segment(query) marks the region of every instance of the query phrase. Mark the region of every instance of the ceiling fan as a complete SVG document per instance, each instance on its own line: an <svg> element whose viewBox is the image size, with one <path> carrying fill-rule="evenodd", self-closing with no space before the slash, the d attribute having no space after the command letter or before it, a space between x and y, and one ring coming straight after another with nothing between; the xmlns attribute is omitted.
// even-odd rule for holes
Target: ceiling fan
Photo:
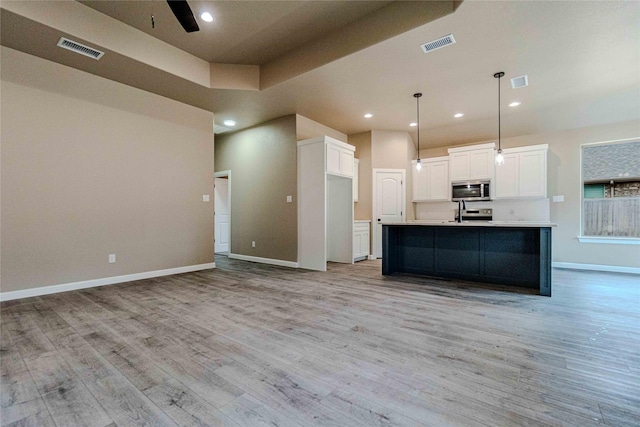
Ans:
<svg viewBox="0 0 640 427"><path fill-rule="evenodd" d="M188 34L189 33L199 31L199 27L197 23L190 7L186 0L166 0L176 18Z"/></svg>

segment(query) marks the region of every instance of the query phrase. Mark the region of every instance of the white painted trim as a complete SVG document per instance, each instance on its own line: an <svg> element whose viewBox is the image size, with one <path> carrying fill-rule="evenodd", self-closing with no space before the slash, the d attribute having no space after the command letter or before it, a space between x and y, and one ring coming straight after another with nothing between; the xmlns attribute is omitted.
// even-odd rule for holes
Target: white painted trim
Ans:
<svg viewBox="0 0 640 427"><path fill-rule="evenodd" d="M612 244L625 245L640 245L640 238L613 237L584 236L578 236L578 240L582 243Z"/></svg>
<svg viewBox="0 0 640 427"><path fill-rule="evenodd" d="M293 268L300 268L297 262L274 259L265 258L238 254L229 253L228 257L231 259L235 259L266 264L281 266Z"/></svg>
<svg viewBox="0 0 640 427"><path fill-rule="evenodd" d="M589 264L577 263L557 262L553 262L552 265L553 268L569 269L586 270L602 271L609 272L614 272L636 274L640 274L640 267L629 267L621 266L605 265Z"/></svg>
<svg viewBox="0 0 640 427"><path fill-rule="evenodd" d="M368 255L368 260L373 260L378 259L376 258L372 255Z"/></svg>
<svg viewBox="0 0 640 427"><path fill-rule="evenodd" d="M504 154L515 153L527 152L536 151L548 150L548 144L538 144L540 145L523 146L519 147L509 148L502 149L502 150Z"/></svg>
<svg viewBox="0 0 640 427"><path fill-rule="evenodd" d="M581 240L584 228L584 188L583 165L583 158L584 148L586 147L602 145L607 145L632 142L640 140L640 136L635 136L637 137L605 141L584 143L580 144L579 163L580 178L578 190L578 194L580 195L579 218L580 228L578 239L581 243L597 243L592 241ZM609 242L596 242L599 243L611 243Z"/></svg>
<svg viewBox="0 0 640 427"><path fill-rule="evenodd" d="M407 182L406 169L372 168L372 218L371 233L372 237L370 250L372 255L376 258L376 242L378 232L377 210L377 173L396 173L400 172L402 175L402 198L401 202L402 208L401 222L405 222L407 213L406 194ZM380 259L382 256L382 248L380 248Z"/></svg>
<svg viewBox="0 0 640 427"><path fill-rule="evenodd" d="M464 152L468 151L481 150L490 148L491 149L495 149L496 145L494 141L489 143L480 144L472 145L462 146L450 148L448 149L448 153Z"/></svg>
<svg viewBox="0 0 640 427"><path fill-rule="evenodd" d="M0 301L6 301L45 295L76 290L115 284L152 278L215 268L215 263L210 263L180 267L118 276L56 285L45 286L16 291L4 292L0 292Z"/></svg>

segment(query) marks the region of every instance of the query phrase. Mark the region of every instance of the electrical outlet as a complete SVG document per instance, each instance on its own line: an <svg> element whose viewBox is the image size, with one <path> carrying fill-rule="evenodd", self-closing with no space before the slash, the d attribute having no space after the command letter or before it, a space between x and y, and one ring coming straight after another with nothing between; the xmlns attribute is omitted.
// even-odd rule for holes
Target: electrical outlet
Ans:
<svg viewBox="0 0 640 427"><path fill-rule="evenodd" d="M286 197L286 202L288 203L292 203L292 197L293 196L289 195L287 196Z"/></svg>
<svg viewBox="0 0 640 427"><path fill-rule="evenodd" d="M116 254L109 254L108 258L108 262L111 263L115 263L116 261Z"/></svg>
<svg viewBox="0 0 640 427"><path fill-rule="evenodd" d="M254 241L252 241L252 248L255 248L256 246L256 242Z"/></svg>
<svg viewBox="0 0 640 427"><path fill-rule="evenodd" d="M210 200L210 196L208 195L203 195L203 202L209 202Z"/></svg>

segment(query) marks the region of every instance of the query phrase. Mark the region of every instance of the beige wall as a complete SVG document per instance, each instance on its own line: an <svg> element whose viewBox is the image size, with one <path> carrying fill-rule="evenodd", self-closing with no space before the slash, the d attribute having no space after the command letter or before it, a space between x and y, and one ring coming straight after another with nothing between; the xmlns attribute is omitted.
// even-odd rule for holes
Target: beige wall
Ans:
<svg viewBox="0 0 640 427"><path fill-rule="evenodd" d="M202 203L202 194L213 195L213 165L214 145L212 129L213 114L205 111L6 48L2 48L1 83L2 118L1 141L1 285L4 292L213 262L213 203ZM117 263L108 264L108 254L117 254Z"/></svg>
<svg viewBox="0 0 640 427"><path fill-rule="evenodd" d="M296 115L291 115L255 127L229 134L223 134L216 137L215 158L215 171L231 170L230 190L231 194L231 253L235 254L297 262L297 220ZM286 203L286 195L293 195L293 203ZM256 248L251 247L251 241L256 241Z"/></svg>
<svg viewBox="0 0 640 427"><path fill-rule="evenodd" d="M296 137L298 141L323 136L328 136L336 139L340 141L347 142L347 135L320 123L312 120L300 115L296 115Z"/></svg>
<svg viewBox="0 0 640 427"><path fill-rule="evenodd" d="M348 139L348 143L356 147L355 156L359 161L358 203L354 203L354 219L359 220L372 220L372 173L371 142L371 132L365 132L359 134L349 135Z"/></svg>
<svg viewBox="0 0 640 427"><path fill-rule="evenodd" d="M406 202L405 211L407 220L415 219L415 215L411 199L412 190L411 183L411 160L415 155L415 149L411 138L408 132L402 131L385 131L375 130L371 132L372 136L371 140L372 164L372 169L404 169L406 177L405 186L406 196Z"/></svg>
<svg viewBox="0 0 640 427"><path fill-rule="evenodd" d="M551 221L557 223L558 227L553 230L553 260L557 262L595 264L631 267L640 267L640 245L624 245L581 243L577 240L580 230L580 200L582 188L580 180L580 144L620 139L631 138L640 136L640 120L616 124L543 134L509 138L502 141L502 146L506 148L539 144L549 144L548 165L548 196L564 195L565 201L561 203L551 203Z"/></svg>

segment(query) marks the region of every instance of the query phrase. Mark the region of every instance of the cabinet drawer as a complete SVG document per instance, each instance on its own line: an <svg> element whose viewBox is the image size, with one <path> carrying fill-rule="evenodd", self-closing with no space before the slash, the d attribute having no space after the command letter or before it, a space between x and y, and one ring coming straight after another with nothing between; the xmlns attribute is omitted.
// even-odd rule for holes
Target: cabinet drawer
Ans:
<svg viewBox="0 0 640 427"><path fill-rule="evenodd" d="M353 227L354 232L362 231L366 232L370 231L369 230L370 223L366 222L355 222L354 225L354 229Z"/></svg>

